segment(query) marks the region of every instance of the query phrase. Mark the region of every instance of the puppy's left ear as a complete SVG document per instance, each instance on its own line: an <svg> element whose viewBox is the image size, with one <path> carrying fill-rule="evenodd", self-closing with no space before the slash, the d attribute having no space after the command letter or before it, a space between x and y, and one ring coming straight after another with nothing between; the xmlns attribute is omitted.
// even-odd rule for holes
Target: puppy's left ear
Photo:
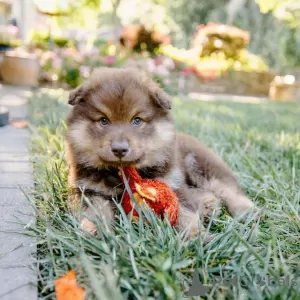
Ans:
<svg viewBox="0 0 300 300"><path fill-rule="evenodd" d="M158 88L151 92L151 97L158 106L166 110L170 110L172 107L172 101L171 97L160 88Z"/></svg>
<svg viewBox="0 0 300 300"><path fill-rule="evenodd" d="M78 86L77 88L71 91L70 90L68 104L72 105L73 106L80 103L84 103L85 102L84 98L85 96L85 92L83 87L82 86Z"/></svg>

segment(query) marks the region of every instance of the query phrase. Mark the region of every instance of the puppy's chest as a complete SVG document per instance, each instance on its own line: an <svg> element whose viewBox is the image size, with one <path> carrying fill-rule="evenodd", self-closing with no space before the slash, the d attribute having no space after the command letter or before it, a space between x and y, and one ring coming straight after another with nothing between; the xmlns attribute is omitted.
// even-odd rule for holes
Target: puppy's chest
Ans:
<svg viewBox="0 0 300 300"><path fill-rule="evenodd" d="M176 166L173 167L163 168L158 167L146 168L139 170L138 171L142 178L152 179L156 179L161 181L165 183L175 192L180 189L184 181L184 177L182 172L180 168Z"/></svg>
<svg viewBox="0 0 300 300"><path fill-rule="evenodd" d="M118 169L111 168L103 169L94 168L88 167L77 167L76 185L83 190L95 191L94 192L100 193L104 196L115 196L123 192L123 185L121 180L118 174Z"/></svg>
<svg viewBox="0 0 300 300"><path fill-rule="evenodd" d="M124 185L118 173L118 169L110 168L105 169L89 168L77 168L77 177L76 184L80 189L100 193L104 196L109 197L121 196L124 190ZM179 189L183 180L180 170L176 168L167 171L167 172L159 168L151 167L153 168L147 168L139 169L138 172L142 178L147 179L157 179L162 181L169 185L171 189L175 191Z"/></svg>

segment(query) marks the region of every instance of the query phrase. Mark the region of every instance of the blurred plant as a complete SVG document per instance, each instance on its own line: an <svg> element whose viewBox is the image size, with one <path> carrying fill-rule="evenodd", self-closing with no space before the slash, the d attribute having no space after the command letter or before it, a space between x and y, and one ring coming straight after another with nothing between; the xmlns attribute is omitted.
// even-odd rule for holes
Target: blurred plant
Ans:
<svg viewBox="0 0 300 300"><path fill-rule="evenodd" d="M64 63L63 70L60 75L59 80L64 82L70 86L72 88L74 88L79 85L84 77L87 77L86 73L82 73L81 69L82 71L83 66L79 67L75 65L71 62L69 61L67 61ZM82 78L81 76L82 74Z"/></svg>
<svg viewBox="0 0 300 300"><path fill-rule="evenodd" d="M186 50L188 49L180 48L180 49L175 47L171 45L165 45L167 46L162 46L160 47L160 51L162 54L172 58L175 63L175 68L180 71L181 70L185 68L186 66L190 66L196 63L198 59L198 53L192 49Z"/></svg>
<svg viewBox="0 0 300 300"><path fill-rule="evenodd" d="M5 47L16 47L20 46L19 33L19 31L17 27L12 25L1 25L0 28L0 46Z"/></svg>
<svg viewBox="0 0 300 300"><path fill-rule="evenodd" d="M36 53L39 58L40 64L42 68L41 81L46 83L57 82L70 87L75 87L80 84L83 80L89 76L93 69L101 66L112 67L120 65L122 61L114 56L105 55L101 55L99 49L94 47L83 51L80 51L74 48L60 48L56 47L51 51L44 51L40 49L36 49Z"/></svg>
<svg viewBox="0 0 300 300"><path fill-rule="evenodd" d="M188 47L198 25L202 23L202 24L206 24L210 21L225 22L226 17L224 8L228 1L229 0L188 0L190 1L182 0L178 0L174 1L167 1L168 13L180 28L181 34L177 35L177 43L183 46Z"/></svg>
<svg viewBox="0 0 300 300"><path fill-rule="evenodd" d="M86 29L93 30L99 25L98 19L99 11L101 3L101 0L68 0L68 16L65 18L60 18L55 20L57 25L61 28L73 27L77 27L79 26Z"/></svg>
<svg viewBox="0 0 300 300"><path fill-rule="evenodd" d="M212 54L221 52L228 58L234 57L238 55L240 51L244 49L249 43L250 38L249 33L238 28L230 25L221 24L213 23L208 23L206 26L202 25L198 26L198 29L195 34L194 38L192 42L192 47L199 53L200 57L208 56Z"/></svg>
<svg viewBox="0 0 300 300"><path fill-rule="evenodd" d="M214 49L217 51L210 51L208 55L199 56L199 48L189 49L190 50L182 49L178 49L170 45L161 48L160 51L174 60L177 69L188 73L193 72L200 77L204 74L204 78L208 74L208 78L213 79L214 76L209 76L212 74L219 76L225 72L230 70L239 71L251 71L262 72L268 70L268 66L262 58L249 52L247 49L241 49L237 51L231 56L227 53L218 49Z"/></svg>
<svg viewBox="0 0 300 300"><path fill-rule="evenodd" d="M256 1L259 5L262 13L265 13L272 12L276 18L277 18L286 22L292 27L295 28L300 28L300 4L298 0L256 0Z"/></svg>
<svg viewBox="0 0 300 300"><path fill-rule="evenodd" d="M159 55L154 58L146 55L135 54L124 62L124 67L130 67L139 69L144 71L163 87L167 92L172 92L172 88L171 84L172 82L172 74L175 69L175 65L174 61L170 57Z"/></svg>
<svg viewBox="0 0 300 300"><path fill-rule="evenodd" d="M259 54L273 69L282 70L288 67L293 67L300 66L299 54L300 44L300 37L299 30L291 28L288 24L278 19L272 12L277 6L287 1L286 0L280 1L270 0L262 1L258 0L259 5L253 1L247 1L243 8L238 12L234 21L234 25L249 31L251 36L251 40L249 46L249 50L254 53Z"/></svg>
<svg viewBox="0 0 300 300"><path fill-rule="evenodd" d="M158 49L161 44L170 44L170 37L154 29L150 30L146 29L144 25L130 25L125 27L121 35L120 41L121 45L122 45L131 50L137 52L147 51L152 54Z"/></svg>
<svg viewBox="0 0 300 300"><path fill-rule="evenodd" d="M148 30L154 29L159 31L165 34L169 34L171 30L176 30L177 26L178 27L170 15L168 9L168 0L133 0L129 1L123 1L119 8L119 16L121 21L124 26L131 24L142 24Z"/></svg>
<svg viewBox="0 0 300 300"><path fill-rule="evenodd" d="M48 33L44 32L41 32L37 30L33 30L31 33L31 44L36 47L43 49L48 49L49 45L49 37ZM53 44L61 48L66 47L74 47L76 43L75 42L74 40L68 38L56 36L52 36Z"/></svg>

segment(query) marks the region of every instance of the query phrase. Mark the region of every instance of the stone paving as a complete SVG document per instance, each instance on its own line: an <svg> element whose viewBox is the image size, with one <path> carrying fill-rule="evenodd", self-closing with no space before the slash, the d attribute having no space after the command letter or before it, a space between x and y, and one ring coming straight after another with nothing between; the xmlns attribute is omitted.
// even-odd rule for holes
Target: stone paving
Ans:
<svg viewBox="0 0 300 300"><path fill-rule="evenodd" d="M33 172L28 149L29 141L29 133L28 129L19 129L9 125L4 127L0 127L0 300L37 300L36 277L35 268L33 264L33 256L35 253L34 239L23 234L24 230L24 226L30 222L34 222L33 212L24 193L28 193L33 187ZM28 89L16 87L4 86L0 85L0 105L7 107L9 110L11 120L22 120L26 118L27 110L27 98L30 93Z"/></svg>

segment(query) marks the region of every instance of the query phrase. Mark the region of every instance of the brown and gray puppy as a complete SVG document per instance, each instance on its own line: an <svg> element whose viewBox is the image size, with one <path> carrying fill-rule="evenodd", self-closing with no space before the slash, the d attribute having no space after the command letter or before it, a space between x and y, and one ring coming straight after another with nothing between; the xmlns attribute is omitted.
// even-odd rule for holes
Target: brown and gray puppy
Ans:
<svg viewBox="0 0 300 300"><path fill-rule="evenodd" d="M200 219L209 217L214 211L219 209L219 204L223 202L231 214L244 213L255 206L243 193L229 167L211 151L198 141L190 136L175 132L171 111L171 98L155 83L137 70L127 69L103 69L96 70L86 82L70 93L69 102L73 107L67 121L68 128L67 139L67 160L70 168L69 173L69 183L71 190L69 206L76 210L80 201L82 190L92 203L94 208L88 206L84 208L85 217L81 224L84 229L91 232L95 232L95 226L92 222L95 212L100 213L109 221L114 218L114 204L111 197L121 197L124 189L118 175L118 166L134 164L142 177L151 179L156 178L165 182L174 190L180 200L180 212L179 229L187 231L192 234L198 233Z"/></svg>

